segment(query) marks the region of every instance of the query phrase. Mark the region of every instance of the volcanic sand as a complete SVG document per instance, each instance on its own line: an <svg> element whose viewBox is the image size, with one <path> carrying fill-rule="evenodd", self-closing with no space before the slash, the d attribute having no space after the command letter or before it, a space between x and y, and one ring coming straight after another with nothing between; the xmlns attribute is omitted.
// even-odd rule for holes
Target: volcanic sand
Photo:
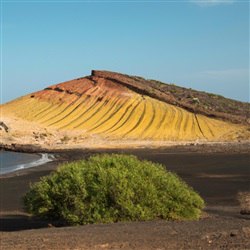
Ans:
<svg viewBox="0 0 250 250"><path fill-rule="evenodd" d="M1 249L200 249L250 249L250 229L249 216L240 215L236 195L238 191L248 189L249 174L248 169L248 154L227 154L217 153L213 154L195 153L186 151L187 147L180 149L175 148L149 149L142 149L80 150L53 152L56 156L57 160L38 167L3 175L1 181ZM57 168L58 164L68 160L76 160L95 152L119 153L136 154L139 158L153 160L165 164L167 169L174 170L200 193L207 203L206 212L201 220L185 222L169 222L161 221L122 223L83 226L77 227L59 227L61 222L43 221L33 219L23 212L20 199L28 188L30 182L37 181L40 177L48 174Z"/></svg>

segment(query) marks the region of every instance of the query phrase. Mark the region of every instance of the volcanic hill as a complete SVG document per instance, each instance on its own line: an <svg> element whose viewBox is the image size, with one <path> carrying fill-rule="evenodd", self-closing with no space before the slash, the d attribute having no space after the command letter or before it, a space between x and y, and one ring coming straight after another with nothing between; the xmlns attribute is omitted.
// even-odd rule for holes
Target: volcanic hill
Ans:
<svg viewBox="0 0 250 250"><path fill-rule="evenodd" d="M244 141L249 140L250 133L248 116L249 104L225 98L219 95L212 94L179 87L173 84L165 84L161 82L128 75L105 71L98 71L94 70L91 75L51 86L39 91L16 99L1 106L1 121L9 127L9 132L1 131L4 145L13 143L47 145L74 144L96 140L96 143L131 141L163 142L172 141L178 142L182 141L189 142L199 141L212 142Z"/></svg>

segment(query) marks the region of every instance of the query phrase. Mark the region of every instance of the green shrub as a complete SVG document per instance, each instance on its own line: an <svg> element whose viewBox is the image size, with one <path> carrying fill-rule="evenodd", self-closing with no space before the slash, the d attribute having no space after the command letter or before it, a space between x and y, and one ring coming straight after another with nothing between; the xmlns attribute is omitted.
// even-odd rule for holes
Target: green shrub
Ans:
<svg viewBox="0 0 250 250"><path fill-rule="evenodd" d="M138 221L160 219L170 219L185 220L198 218L204 205L203 201L197 193L178 177L173 173L167 171L162 165L153 163L148 161L139 161L135 156L117 155L106 155L100 156L91 156L88 161L83 160L66 164L59 167L57 171L48 176L42 177L40 181L31 185L30 189L23 198L24 206L26 211L36 216L53 219L62 219L68 224L73 225L77 225L93 223L103 223L123 221Z"/></svg>

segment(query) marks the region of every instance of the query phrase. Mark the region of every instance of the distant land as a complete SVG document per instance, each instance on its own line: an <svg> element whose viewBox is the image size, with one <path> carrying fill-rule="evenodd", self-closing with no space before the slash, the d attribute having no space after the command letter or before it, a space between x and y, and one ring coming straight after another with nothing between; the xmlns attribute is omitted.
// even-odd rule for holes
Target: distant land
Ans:
<svg viewBox="0 0 250 250"><path fill-rule="evenodd" d="M159 81L145 79L141 77L122 74L113 72L93 70L91 75L47 87L43 90L23 96L5 104L0 105L1 113L0 125L2 142L2 146L19 145L30 145L50 149L56 149L86 147L160 146L170 144L225 142L244 142L249 141L250 135L249 103L228 99L222 96L211 93L202 92L177 86L173 84L166 84Z"/></svg>

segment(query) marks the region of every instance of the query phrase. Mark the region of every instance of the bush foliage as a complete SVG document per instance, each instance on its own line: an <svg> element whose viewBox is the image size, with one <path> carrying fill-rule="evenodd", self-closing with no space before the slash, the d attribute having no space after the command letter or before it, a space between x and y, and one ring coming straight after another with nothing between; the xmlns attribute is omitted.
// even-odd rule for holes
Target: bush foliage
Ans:
<svg viewBox="0 0 250 250"><path fill-rule="evenodd" d="M61 219L70 225L79 225L93 223L105 223L123 221L138 221L160 219L170 219L185 220L198 218L205 203L196 192L184 182L175 174L167 171L162 165L153 163L148 161L140 161L135 156L117 155L106 155L100 156L91 156L87 161L83 160L65 164L59 167L57 171L48 176L42 177L40 181L32 184L30 189L23 198L24 206L27 212L33 215L51 219Z"/></svg>

